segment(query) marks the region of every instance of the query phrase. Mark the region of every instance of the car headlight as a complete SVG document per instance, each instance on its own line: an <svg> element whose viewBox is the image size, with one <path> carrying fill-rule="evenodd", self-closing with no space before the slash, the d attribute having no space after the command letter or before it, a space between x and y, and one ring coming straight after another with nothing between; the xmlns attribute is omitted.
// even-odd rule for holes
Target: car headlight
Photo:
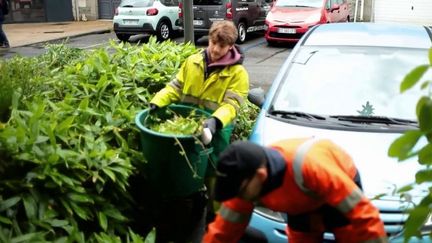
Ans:
<svg viewBox="0 0 432 243"><path fill-rule="evenodd" d="M258 206L254 209L256 213L262 216L270 219L276 221L283 223L286 223L286 214L284 213L277 212L264 207L262 207Z"/></svg>
<svg viewBox="0 0 432 243"><path fill-rule="evenodd" d="M317 13L318 14L314 14L308 17L305 21L305 23L312 24L318 23L319 22L321 18L321 14Z"/></svg>

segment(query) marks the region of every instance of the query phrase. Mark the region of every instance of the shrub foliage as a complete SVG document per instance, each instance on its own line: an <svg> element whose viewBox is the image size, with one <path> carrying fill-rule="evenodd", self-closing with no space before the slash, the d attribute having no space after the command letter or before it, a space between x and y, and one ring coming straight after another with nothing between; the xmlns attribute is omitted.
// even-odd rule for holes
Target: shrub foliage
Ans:
<svg viewBox="0 0 432 243"><path fill-rule="evenodd" d="M113 42L109 47L86 52L68 47L64 44L49 46L46 54L33 58L17 57L0 63L0 84L8 84L0 95L1 104L0 113L3 117L0 129L0 241L6 242L144 242L142 238L131 229L134 221L142 220L135 217L134 197L130 190L131 178L145 161L139 149L139 132L134 123L135 114L146 107L153 94L162 88L175 74L185 58L198 51L193 45L170 42L158 43L153 37L144 45L117 44ZM239 129L234 135L236 139L245 139L252 126L251 108L257 114L257 109L248 104L239 119Z"/></svg>

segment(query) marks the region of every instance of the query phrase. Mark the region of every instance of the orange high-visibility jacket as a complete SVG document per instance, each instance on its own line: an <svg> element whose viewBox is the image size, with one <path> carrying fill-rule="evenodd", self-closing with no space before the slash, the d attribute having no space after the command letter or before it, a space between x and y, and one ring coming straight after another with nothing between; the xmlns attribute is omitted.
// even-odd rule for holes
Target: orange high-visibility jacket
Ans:
<svg viewBox="0 0 432 243"><path fill-rule="evenodd" d="M303 139L290 139L275 143L271 147L279 152L287 163L284 178L281 186L264 195L257 203L275 211L285 212L289 215L296 215L314 211L325 204L332 206L341 211L350 222L349 225L338 228L333 231L338 242L387 242L387 238L383 223L379 217L379 211L362 193L353 180L356 173L356 169L351 157L340 148L329 140ZM214 222L209 225L208 230L202 242L238 242L248 224L251 215L254 207L253 203L238 198L234 198L223 203ZM289 243L322 242L322 232L309 233L295 231L287 227Z"/></svg>

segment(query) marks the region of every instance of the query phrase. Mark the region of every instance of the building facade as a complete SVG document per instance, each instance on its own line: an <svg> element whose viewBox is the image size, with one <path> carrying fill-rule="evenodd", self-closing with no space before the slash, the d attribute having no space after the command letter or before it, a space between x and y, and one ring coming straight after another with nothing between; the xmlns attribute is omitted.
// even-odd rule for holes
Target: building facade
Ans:
<svg viewBox="0 0 432 243"><path fill-rule="evenodd" d="M35 22L81 21L101 19L112 19L116 9L122 0L6 0L10 3L11 9L10 13L6 18L6 23ZM399 22L432 25L432 0L347 0L351 8L351 21L369 22Z"/></svg>
<svg viewBox="0 0 432 243"><path fill-rule="evenodd" d="M10 7L10 12L6 17L5 23L51 22L74 21L81 21L101 19L112 19L115 11L121 0L8 0Z"/></svg>
<svg viewBox="0 0 432 243"><path fill-rule="evenodd" d="M10 7L10 13L6 17L6 23L34 22L47 22L68 21L73 20L72 9L72 4L71 0L8 0Z"/></svg>

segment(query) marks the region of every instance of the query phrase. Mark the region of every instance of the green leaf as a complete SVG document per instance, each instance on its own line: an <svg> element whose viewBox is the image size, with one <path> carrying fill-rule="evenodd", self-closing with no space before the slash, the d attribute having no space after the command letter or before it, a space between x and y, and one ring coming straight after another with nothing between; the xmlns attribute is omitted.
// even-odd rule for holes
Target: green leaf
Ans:
<svg viewBox="0 0 432 243"><path fill-rule="evenodd" d="M76 203L72 202L70 202L71 207L72 207L74 212L81 218L85 220L87 220L89 218L89 214L87 210L83 207L78 206Z"/></svg>
<svg viewBox="0 0 432 243"><path fill-rule="evenodd" d="M401 93L414 86L421 78L428 69L429 67L429 65L422 65L415 68L406 75L403 80L400 86L400 91Z"/></svg>
<svg viewBox="0 0 432 243"><path fill-rule="evenodd" d="M429 51L429 56L428 54L429 58L429 63L432 67L432 48L430 48Z"/></svg>
<svg viewBox="0 0 432 243"><path fill-rule="evenodd" d="M12 221L9 219L2 216L0 216L0 223L11 225L12 225Z"/></svg>
<svg viewBox="0 0 432 243"><path fill-rule="evenodd" d="M431 81L429 80L424 82L420 85L422 86L419 88L423 90L427 88L431 85Z"/></svg>
<svg viewBox="0 0 432 243"><path fill-rule="evenodd" d="M60 133L61 133L66 130L69 130L72 125L73 122L75 118L74 116L71 116L67 118L60 123L56 128L57 132Z"/></svg>
<svg viewBox="0 0 432 243"><path fill-rule="evenodd" d="M421 170L417 172L415 176L417 185L418 184L420 184L424 182L431 182L432 180L432 170Z"/></svg>
<svg viewBox="0 0 432 243"><path fill-rule="evenodd" d="M27 234L21 235L12 239L10 243L30 242L35 242L33 241L42 237L41 233L29 233Z"/></svg>
<svg viewBox="0 0 432 243"><path fill-rule="evenodd" d="M110 217L121 221L125 221L126 219L120 212L120 211L114 208L109 209L105 210L104 211L105 215Z"/></svg>
<svg viewBox="0 0 432 243"><path fill-rule="evenodd" d="M70 193L69 192L68 196L70 199L77 202L92 203L94 202L92 198L87 196L86 194Z"/></svg>
<svg viewBox="0 0 432 243"><path fill-rule="evenodd" d="M397 191L398 193L402 193L407 192L413 189L413 186L411 185L408 185L404 186L398 189Z"/></svg>
<svg viewBox="0 0 432 243"><path fill-rule="evenodd" d="M35 200L32 196L27 196L23 198L23 201L26 214L29 219L32 219L36 217L37 208L37 204Z"/></svg>
<svg viewBox="0 0 432 243"><path fill-rule="evenodd" d="M51 220L49 223L52 225L50 226L57 227L63 227L69 224L70 223L66 220L62 220L54 219L55 220Z"/></svg>
<svg viewBox="0 0 432 243"><path fill-rule="evenodd" d="M17 196L16 196L0 202L0 212L10 208L17 204L21 199L21 197Z"/></svg>
<svg viewBox="0 0 432 243"><path fill-rule="evenodd" d="M418 160L420 164L428 165L432 165L432 144L430 143L429 143L420 150L418 156Z"/></svg>
<svg viewBox="0 0 432 243"><path fill-rule="evenodd" d="M422 199L421 203L414 208L409 212L409 216L405 224L405 227L404 238L407 239L413 236L417 236L420 234L420 230L423 226L425 222L427 217L431 214L431 210L428 206L432 204L432 198L429 196L427 196Z"/></svg>
<svg viewBox="0 0 432 243"><path fill-rule="evenodd" d="M104 213L103 212L99 212L98 215L99 223L103 230L105 231L107 230L108 222L107 224L107 219Z"/></svg>
<svg viewBox="0 0 432 243"><path fill-rule="evenodd" d="M145 243L150 243L155 242L156 236L156 231L154 227L148 234L145 239Z"/></svg>
<svg viewBox="0 0 432 243"><path fill-rule="evenodd" d="M411 151L418 141L422 135L421 131L416 130L412 130L414 131L408 131L394 141L393 142L390 146L388 151L388 155L391 157L397 157L400 161L405 159L408 158Z"/></svg>
<svg viewBox="0 0 432 243"><path fill-rule="evenodd" d="M418 107L419 112L418 117L420 130L425 133L428 133L432 131L432 100L429 98L425 98L423 102L420 105L420 101L419 103L420 107Z"/></svg>
<svg viewBox="0 0 432 243"><path fill-rule="evenodd" d="M112 181L114 182L116 181L116 177L114 173L108 168L104 168L102 169L105 174L109 176Z"/></svg>
<svg viewBox="0 0 432 243"><path fill-rule="evenodd" d="M427 96L422 96L418 101L416 105L416 116L419 117L420 115L420 111L424 104L430 101L430 98Z"/></svg>
<svg viewBox="0 0 432 243"><path fill-rule="evenodd" d="M87 97L82 100L81 101L79 105L79 109L84 110L86 110L88 108L89 102L89 98Z"/></svg>

